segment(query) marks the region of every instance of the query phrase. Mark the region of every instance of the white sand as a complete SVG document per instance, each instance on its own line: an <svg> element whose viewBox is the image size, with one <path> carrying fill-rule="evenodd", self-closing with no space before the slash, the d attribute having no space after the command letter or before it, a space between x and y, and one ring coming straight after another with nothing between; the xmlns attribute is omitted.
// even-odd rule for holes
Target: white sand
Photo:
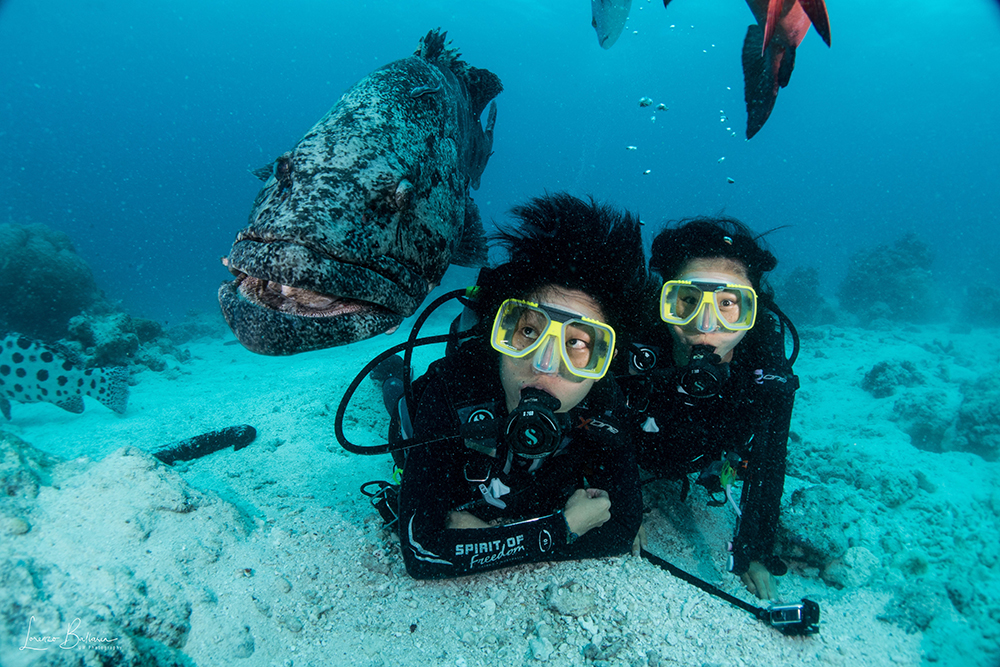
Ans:
<svg viewBox="0 0 1000 667"><path fill-rule="evenodd" d="M86 413L74 416L48 404L13 406L14 420L0 427L46 453L73 460L59 466L35 499L7 513L27 522L28 532L16 535L9 515L0 554L6 560L0 614L5 623L0 653L0 664L99 664L96 650L47 644L48 651L21 650L28 629L12 621L34 615L32 634L65 637L68 623L81 618L75 635L128 632L106 650L120 662L213 665L473 665L546 664L683 665L841 665L984 664L984 634L1000 632L1000 615L977 625L954 613L913 634L877 618L910 580L943 586L955 567L976 571L985 591L998 589L998 565L975 562L984 542L997 542L1000 466L967 454L917 451L890 417L897 396L875 400L857 384L876 361L907 358L934 372L926 383L947 394L995 365L963 365L960 354L942 354L933 340L954 340L973 351L996 343L996 332L898 331L889 333L828 329L812 334L796 367L803 381L796 408L788 489L845 482L822 468L844 457L861 458L872 479L904 478L918 468L933 482L933 491L917 489L893 510L850 489L868 511L845 531L879 558L873 581L859 590L837 590L822 582L816 569L794 563L781 584L782 597L793 602L807 594L822 604L822 631L808 638L787 638L744 613L633 557L523 566L451 581L418 582L406 577L394 538L358 490L363 481L387 478L389 458L347 455L334 440L333 417L343 390L362 364L403 335L382 337L345 348L283 358L265 358L209 338L187 345L194 357L175 371L139 373L127 414L119 417L89 399ZM735 578L721 570L731 511L707 507L697 491L679 508L670 484L649 490L651 550L749 600ZM172 469L136 452L241 422L257 427L258 440L240 452L225 450ZM380 442L386 426L380 399L366 381L348 418L349 435L365 445ZM926 569L912 569L891 550L924 552ZM930 522L921 509L946 508L953 520Z"/></svg>

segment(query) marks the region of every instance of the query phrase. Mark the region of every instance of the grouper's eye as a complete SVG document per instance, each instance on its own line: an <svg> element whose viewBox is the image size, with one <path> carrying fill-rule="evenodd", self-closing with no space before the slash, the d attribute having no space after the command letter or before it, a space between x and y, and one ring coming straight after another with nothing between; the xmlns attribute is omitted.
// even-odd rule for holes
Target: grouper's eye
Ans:
<svg viewBox="0 0 1000 667"><path fill-rule="evenodd" d="M292 159L290 154L286 153L278 158L274 164L274 176L279 183L286 184L290 181L293 167Z"/></svg>
<svg viewBox="0 0 1000 667"><path fill-rule="evenodd" d="M393 197L394 202L397 209L400 210L407 208L412 200L413 192L413 184L405 178L400 181L395 190Z"/></svg>

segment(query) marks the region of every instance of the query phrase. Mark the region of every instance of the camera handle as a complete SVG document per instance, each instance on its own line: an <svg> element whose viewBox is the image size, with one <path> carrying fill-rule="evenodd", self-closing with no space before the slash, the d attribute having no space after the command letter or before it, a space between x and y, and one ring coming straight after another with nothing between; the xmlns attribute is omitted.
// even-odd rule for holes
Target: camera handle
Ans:
<svg viewBox="0 0 1000 667"><path fill-rule="evenodd" d="M751 614L760 620L786 634L793 635L802 635L818 633L820 612L818 603L804 598L800 603L776 605L769 608L758 607L729 594L715 586L692 575L642 548L641 556L660 568L714 596L718 597Z"/></svg>

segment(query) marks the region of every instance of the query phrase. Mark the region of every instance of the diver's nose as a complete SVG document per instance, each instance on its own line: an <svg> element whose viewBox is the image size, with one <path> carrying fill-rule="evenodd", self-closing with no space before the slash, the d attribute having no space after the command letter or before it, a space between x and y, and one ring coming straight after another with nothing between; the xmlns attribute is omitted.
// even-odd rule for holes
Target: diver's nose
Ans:
<svg viewBox="0 0 1000 667"><path fill-rule="evenodd" d="M710 333L718 329L718 323L715 312L715 308L708 303L704 303L697 317L697 326L698 330L704 333Z"/></svg>
<svg viewBox="0 0 1000 667"><path fill-rule="evenodd" d="M544 340L535 354L533 360L533 365L534 369L540 372L549 374L558 373L560 369L560 357L557 346L559 342L558 338L550 335Z"/></svg>

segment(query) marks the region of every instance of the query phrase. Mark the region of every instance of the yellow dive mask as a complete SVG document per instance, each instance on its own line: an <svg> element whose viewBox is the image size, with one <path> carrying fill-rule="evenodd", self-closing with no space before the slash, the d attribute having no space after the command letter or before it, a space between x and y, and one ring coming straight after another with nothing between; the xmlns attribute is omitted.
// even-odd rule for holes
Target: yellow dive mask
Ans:
<svg viewBox="0 0 1000 667"><path fill-rule="evenodd" d="M699 331L706 333L717 331L744 331L754 327L757 307L757 294L751 286L704 281L670 280L663 285L660 301L660 315L663 322L683 326L695 321Z"/></svg>
<svg viewBox="0 0 1000 667"><path fill-rule="evenodd" d="M563 369L572 376L581 379L600 379L606 374L615 350L615 332L611 326L577 313L570 312L548 305L517 299L507 299L499 308L493 324L491 346L505 355L520 359L534 353L533 364L539 372L556 373Z"/></svg>

